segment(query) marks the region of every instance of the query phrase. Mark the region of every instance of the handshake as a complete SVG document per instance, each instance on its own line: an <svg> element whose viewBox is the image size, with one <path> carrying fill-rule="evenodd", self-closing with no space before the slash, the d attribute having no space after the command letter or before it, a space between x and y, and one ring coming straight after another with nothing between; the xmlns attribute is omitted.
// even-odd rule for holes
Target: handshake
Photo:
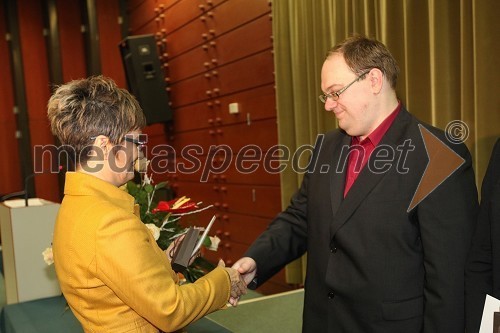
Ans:
<svg viewBox="0 0 500 333"><path fill-rule="evenodd" d="M233 306L237 306L240 296L247 293L247 288L254 278L256 273L256 263L253 259L248 257L240 258L231 268L226 267L222 260L219 261L218 266L224 268L229 275L231 284L231 289L229 303Z"/></svg>
<svg viewBox="0 0 500 333"><path fill-rule="evenodd" d="M256 263L251 257L243 257L236 262L231 268L225 266L223 259L219 261L218 266L226 270L230 278L231 288L229 303L233 306L237 306L240 296L247 293L247 288L254 278L256 274ZM198 235L193 228L190 228L187 234L181 236L171 243L167 250L165 251L174 271L181 271L193 262L196 257L200 255L199 249L200 241L195 245L194 243L198 240ZM202 239L205 237L206 233L200 238Z"/></svg>
<svg viewBox="0 0 500 333"><path fill-rule="evenodd" d="M194 260L200 254L199 250L202 243L215 220L215 214L202 235L199 239L198 237L200 230L190 227L187 233L176 239L165 251L174 271L178 272L186 269ZM223 260L219 261L218 266L226 270L229 276L231 286L229 303L233 306L237 306L240 296L247 293L247 287L256 275L256 263L251 257L244 257L239 260L230 268L226 267Z"/></svg>

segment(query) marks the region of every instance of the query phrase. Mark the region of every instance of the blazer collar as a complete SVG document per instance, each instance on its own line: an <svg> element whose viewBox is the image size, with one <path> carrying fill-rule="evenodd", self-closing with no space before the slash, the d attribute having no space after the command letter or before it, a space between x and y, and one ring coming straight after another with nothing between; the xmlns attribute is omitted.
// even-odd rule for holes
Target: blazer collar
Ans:
<svg viewBox="0 0 500 333"><path fill-rule="evenodd" d="M125 191L109 183L94 176L80 172L67 172L65 180L65 189L64 194L71 196L95 196L109 201L123 209L134 213L134 198Z"/></svg>
<svg viewBox="0 0 500 333"><path fill-rule="evenodd" d="M334 148L333 157L334 170L331 174L330 181L331 202L332 202L333 221L330 226L331 239L338 230L347 222L349 218L372 190L386 175L389 172L379 173L372 173L366 165L361 172L345 198L343 196L347 166L347 147L349 147L352 138L343 132L343 137ZM398 115L391 126L378 145L387 145L395 149L398 144L401 143L411 121L412 117L403 106Z"/></svg>

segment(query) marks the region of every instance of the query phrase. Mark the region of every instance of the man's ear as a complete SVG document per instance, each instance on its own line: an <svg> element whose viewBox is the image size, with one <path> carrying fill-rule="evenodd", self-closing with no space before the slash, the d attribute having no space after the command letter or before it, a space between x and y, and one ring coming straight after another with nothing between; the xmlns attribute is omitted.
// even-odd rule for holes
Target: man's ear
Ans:
<svg viewBox="0 0 500 333"><path fill-rule="evenodd" d="M383 72L379 69L378 68L374 68L367 74L368 76L369 81L370 79L370 83L372 90L375 94L379 94L384 84L384 76Z"/></svg>

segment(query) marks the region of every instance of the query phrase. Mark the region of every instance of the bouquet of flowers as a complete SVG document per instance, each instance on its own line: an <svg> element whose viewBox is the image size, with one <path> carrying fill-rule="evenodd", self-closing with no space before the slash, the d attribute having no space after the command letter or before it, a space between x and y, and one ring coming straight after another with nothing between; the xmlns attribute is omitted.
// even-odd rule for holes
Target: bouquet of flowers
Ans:
<svg viewBox="0 0 500 333"><path fill-rule="evenodd" d="M155 185L151 176L146 173L141 173L140 182L129 181L125 186L125 190L134 197L139 209L136 213L152 233L158 245L162 250L166 250L175 240L187 232L188 228L181 226L181 220L183 216L195 214L212 207L211 205L203 206L201 202L195 202L191 199L184 196L180 198L173 198L174 194L166 182L161 182ZM196 258L184 273L184 278L190 282L194 282L200 277L204 275L216 266L201 256ZM216 251L220 240L217 236L204 238L203 246L208 249ZM157 199L159 192L164 192L162 197L166 197L168 201ZM140 168L142 170L147 169L147 165Z"/></svg>

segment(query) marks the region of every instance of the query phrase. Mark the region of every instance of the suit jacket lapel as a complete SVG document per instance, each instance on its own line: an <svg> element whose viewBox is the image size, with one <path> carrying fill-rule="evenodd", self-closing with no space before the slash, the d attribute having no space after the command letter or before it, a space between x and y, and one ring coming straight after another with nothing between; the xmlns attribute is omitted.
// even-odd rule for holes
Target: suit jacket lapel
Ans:
<svg viewBox="0 0 500 333"><path fill-rule="evenodd" d="M342 177L344 180L341 182L332 182L331 185L335 185L337 188L331 188L332 198L332 202L339 202L338 206L332 205L334 216L333 221L330 226L330 234L333 239L336 232L347 222L350 216L354 213L357 208L373 189L390 171L381 173L375 173L369 170L368 165L365 166L352 186L344 200L337 201L338 196L343 197L345 175L347 171L347 163L344 172L332 176L332 178ZM391 126L380 142L378 146L383 145L391 146L396 153L395 147L402 141L402 137L410 121L411 117L404 107L403 107ZM338 158L340 150L338 146L333 156ZM346 136L348 139L350 145L350 137ZM337 184L343 184L339 187ZM374 155L372 153L371 160Z"/></svg>
<svg viewBox="0 0 500 333"><path fill-rule="evenodd" d="M335 216L343 200L343 195L345 183L345 178L347 166L347 162L346 162L348 154L347 154L351 141L351 137L344 133L340 140L335 144L331 147L333 155L331 161L330 184L330 188L332 211L333 216Z"/></svg>

